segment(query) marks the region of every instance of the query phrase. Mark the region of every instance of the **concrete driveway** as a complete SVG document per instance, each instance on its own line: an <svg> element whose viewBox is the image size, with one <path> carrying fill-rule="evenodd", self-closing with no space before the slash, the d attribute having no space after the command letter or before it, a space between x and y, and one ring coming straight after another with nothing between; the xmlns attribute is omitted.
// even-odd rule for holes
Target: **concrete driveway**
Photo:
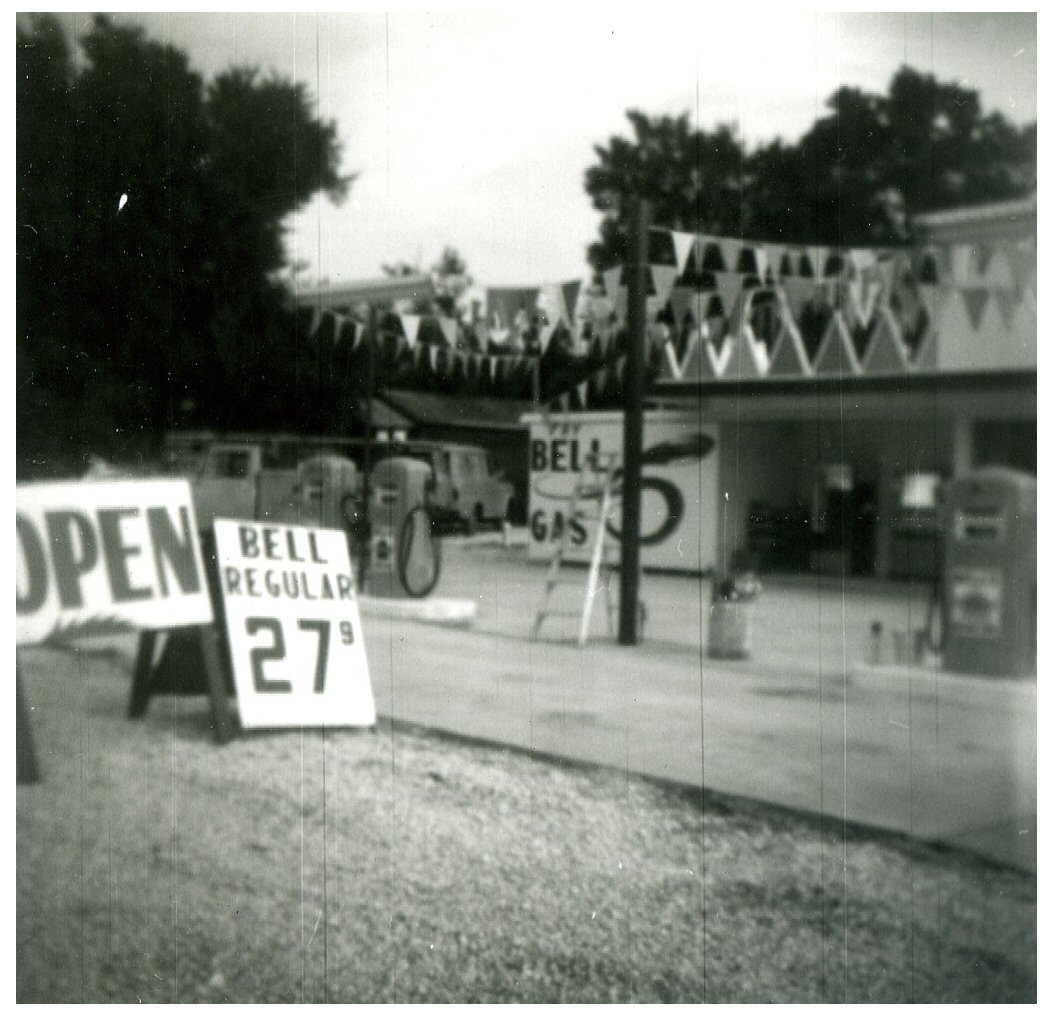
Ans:
<svg viewBox="0 0 1054 1019"><path fill-rule="evenodd" d="M452 628L387 616L376 607L362 613L368 661L378 713L409 723L808 811L833 819L835 839L843 819L975 851L987 858L1032 871L1036 869L1036 680L987 679L945 673L933 667L892 665L893 633L915 630L924 622L928 592L921 586L808 579L769 580L753 609L752 654L746 662L715 661L706 656L710 585L697 577L645 575L641 587L648 614L643 644L625 649L606 633L601 603L597 608L593 640L583 649L574 645L575 619L547 623L539 641L527 639L544 583L544 565L527 563L523 548L446 542L443 576L434 597L475 601L478 615L471 628ZM114 646L131 664L136 638L128 636L79 641L82 647ZM872 664L871 623L883 623L885 664ZM579 606L586 573L579 570L564 593L568 607Z"/></svg>
<svg viewBox="0 0 1054 1019"><path fill-rule="evenodd" d="M893 653L893 633L915 630L924 622L928 591L917 585L804 580L769 582L754 608L751 658L744 662L718 662L705 656L710 584L697 578L646 575L641 586L649 617L642 645L620 648L607 634L599 598L592 643L581 649L572 644L575 620L547 624L538 642L526 639L545 578L543 566L527 564L522 549L448 544L439 595L476 599L478 620L472 629L449 629L367 615L364 621L369 665L379 713L408 722L735 794L963 847L1029 870L1036 867L1036 682L951 675L932 667L872 663L871 622L882 621L887 662ZM579 599L586 572L578 570L567 590L569 608Z"/></svg>

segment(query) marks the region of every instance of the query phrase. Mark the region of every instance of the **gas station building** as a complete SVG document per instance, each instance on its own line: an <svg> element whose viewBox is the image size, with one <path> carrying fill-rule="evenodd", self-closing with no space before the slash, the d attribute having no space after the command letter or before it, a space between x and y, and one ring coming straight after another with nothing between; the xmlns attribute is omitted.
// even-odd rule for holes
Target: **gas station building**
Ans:
<svg viewBox="0 0 1054 1019"><path fill-rule="evenodd" d="M936 502L939 483L992 464L1036 474L1036 200L1028 200L927 215L915 221L921 238L911 249L863 250L807 249L701 237L689 245L679 236L668 249L686 253L671 294L672 326L661 372L650 393L655 406L682 413L691 427L717 427L718 515L716 561L724 570L745 559L761 570L933 578L938 549Z"/></svg>

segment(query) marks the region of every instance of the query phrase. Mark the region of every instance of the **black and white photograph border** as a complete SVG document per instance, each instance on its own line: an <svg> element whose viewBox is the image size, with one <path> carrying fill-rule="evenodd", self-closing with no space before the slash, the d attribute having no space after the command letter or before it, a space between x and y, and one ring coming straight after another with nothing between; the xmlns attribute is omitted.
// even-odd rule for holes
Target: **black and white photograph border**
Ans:
<svg viewBox="0 0 1054 1019"><path fill-rule="evenodd" d="M274 1004L1037 1003L1042 1002L1039 777L1038 274L1037 12L831 12L794 5L733 9L542 4L524 10L388 3L314 12L16 13L11 272L16 393L7 452L15 483L14 927L8 1000L18 1004Z"/></svg>

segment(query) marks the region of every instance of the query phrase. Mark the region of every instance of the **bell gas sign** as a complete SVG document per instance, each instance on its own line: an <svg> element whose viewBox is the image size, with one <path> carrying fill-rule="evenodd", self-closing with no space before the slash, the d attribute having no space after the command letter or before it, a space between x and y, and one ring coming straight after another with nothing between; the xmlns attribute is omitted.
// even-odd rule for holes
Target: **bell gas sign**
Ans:
<svg viewBox="0 0 1054 1019"><path fill-rule="evenodd" d="M125 629L163 629L208 623L213 619L188 483L180 480L28 484L16 488L16 633L18 645L40 642L59 632L109 632Z"/></svg>
<svg viewBox="0 0 1054 1019"><path fill-rule="evenodd" d="M717 543L718 495L718 430L716 424L699 422L697 415L656 411L645 413L642 474L641 563L646 567L697 572L714 568ZM620 465L623 448L623 415L618 412L569 413L523 416L530 429L529 466L529 559L550 559L560 543L565 542L564 560L588 562L594 545L599 505L578 500L572 513L572 495L591 454L614 456ZM610 541L607 545L609 561L618 561L621 516L619 471L616 467L614 513L607 525Z"/></svg>

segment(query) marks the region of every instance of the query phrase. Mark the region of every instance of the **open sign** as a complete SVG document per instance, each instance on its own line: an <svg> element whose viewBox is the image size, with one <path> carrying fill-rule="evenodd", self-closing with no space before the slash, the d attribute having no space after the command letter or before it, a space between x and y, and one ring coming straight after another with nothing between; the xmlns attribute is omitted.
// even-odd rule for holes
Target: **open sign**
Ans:
<svg viewBox="0 0 1054 1019"><path fill-rule="evenodd" d="M127 629L164 629L212 622L212 615L189 487L185 480L36 484L16 487L16 596L17 644L36 643L60 631L99 632Z"/></svg>

